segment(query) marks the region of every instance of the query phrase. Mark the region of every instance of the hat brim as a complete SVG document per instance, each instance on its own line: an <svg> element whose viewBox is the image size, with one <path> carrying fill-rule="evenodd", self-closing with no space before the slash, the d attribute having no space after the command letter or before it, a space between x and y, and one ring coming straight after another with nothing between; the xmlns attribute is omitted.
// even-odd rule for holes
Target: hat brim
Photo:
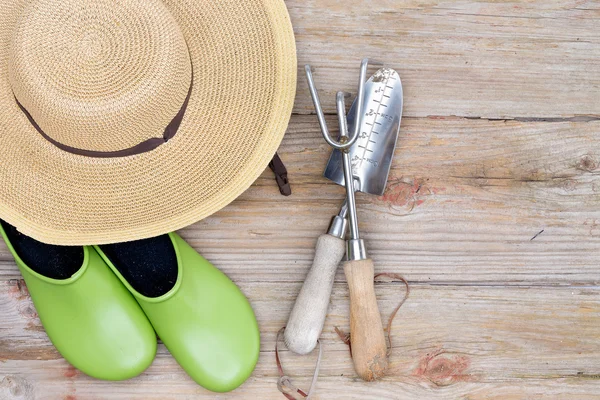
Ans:
<svg viewBox="0 0 600 400"><path fill-rule="evenodd" d="M31 0L0 0L2 11L0 18L0 161L0 217L16 227L23 233L43 242L64 245L104 244L152 237L182 228L208 216L230 203L250 186L267 166L281 142L291 115L296 87L296 52L292 26L283 0L163 0L179 24L188 45L194 73L193 87L186 113L176 136L168 142L149 152L122 158L93 158L65 152L49 142L38 133L18 106L12 93L7 72L8 43L21 9Z"/></svg>

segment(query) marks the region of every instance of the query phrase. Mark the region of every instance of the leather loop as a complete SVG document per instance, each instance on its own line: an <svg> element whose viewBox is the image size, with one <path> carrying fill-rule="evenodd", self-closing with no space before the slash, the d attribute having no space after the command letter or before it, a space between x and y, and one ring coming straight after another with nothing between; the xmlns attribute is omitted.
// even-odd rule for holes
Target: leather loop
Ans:
<svg viewBox="0 0 600 400"><path fill-rule="evenodd" d="M298 395L307 400L311 399L316 387L322 356L322 349L320 341L317 341L319 347L319 351L311 384L308 393L294 386L289 377L285 375L279 355L278 345L280 340L280 337L285 330L285 326L278 331L276 339L275 351L276 363L280 377L277 384L279 390L288 400L299 400L293 394Z"/></svg>
<svg viewBox="0 0 600 400"><path fill-rule="evenodd" d="M285 196L290 196L292 193L291 187L288 178L288 173L286 168L281 159L276 152L272 160L269 164L270 169L274 172L277 183L281 194Z"/></svg>

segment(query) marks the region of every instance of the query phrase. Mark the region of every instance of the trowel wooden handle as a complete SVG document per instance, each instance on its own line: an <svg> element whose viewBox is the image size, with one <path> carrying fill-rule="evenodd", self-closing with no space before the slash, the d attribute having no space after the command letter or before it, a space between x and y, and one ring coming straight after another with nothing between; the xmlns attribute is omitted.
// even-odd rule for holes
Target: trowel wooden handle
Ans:
<svg viewBox="0 0 600 400"><path fill-rule="evenodd" d="M318 238L313 264L305 280L289 318L284 335L285 343L289 350L302 355L310 353L315 347L322 331L329 304L335 274L341 260L345 253L345 241L329 234L323 234Z"/></svg>
<svg viewBox="0 0 600 400"><path fill-rule="evenodd" d="M355 369L360 378L367 381L372 381L382 377L388 365L386 340L374 290L374 267L371 259L356 261L348 261L344 263L344 270L349 285L350 301L350 320L352 355Z"/></svg>

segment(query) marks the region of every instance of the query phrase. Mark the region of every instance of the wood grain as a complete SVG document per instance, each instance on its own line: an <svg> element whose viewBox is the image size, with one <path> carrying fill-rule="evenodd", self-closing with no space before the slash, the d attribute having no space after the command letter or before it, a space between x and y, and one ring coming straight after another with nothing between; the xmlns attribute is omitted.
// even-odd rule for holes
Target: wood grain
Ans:
<svg viewBox="0 0 600 400"><path fill-rule="evenodd" d="M488 285L596 285L600 280L597 267L600 263L600 152L600 122L528 122L476 120L453 118L405 118L386 194L381 198L358 193L358 209L361 232L378 271L400 272L414 282L484 283ZM344 189L321 177L330 150L321 138L315 116L294 116L281 148L281 156L288 167L294 193L288 199L279 194L271 172L267 171L244 195L220 212L182 231L182 235L206 257L237 281L299 281L304 278L312 260L317 237L326 231L331 218L338 210L344 195ZM0 276L13 279L19 276L4 246L0 243ZM345 278L339 270L337 282Z"/></svg>
<svg viewBox="0 0 600 400"><path fill-rule="evenodd" d="M600 155L600 4L596 1L508 1L286 0L296 33L299 62L298 93L293 117L279 152L288 169L294 195L286 199L279 194L270 171L266 171L246 193L219 213L181 231L182 236L239 284L255 308L262 333L261 359L251 380L231 394L215 395L192 383L161 344L155 363L141 377L125 382L101 382L84 376L66 363L48 341L19 274L3 243L0 247L0 399L257 399L283 399L276 388L277 376L273 352L277 330L284 325L313 258L316 238L325 232L344 195L343 189L320 177L330 152L320 135L302 72L303 63L311 63L326 111L333 112L336 90L355 91L359 62L365 56L382 59L399 71L404 85L405 115L387 191L382 198L358 194L360 228L377 271L400 273L410 281L413 292L394 323L394 346L388 374L382 381L366 384L357 378L347 349L332 329L349 330L349 298L343 271L337 274L322 340L325 350L316 399L354 398L359 399L598 399L600 346ZM285 370L299 387L308 388L315 355L302 357L283 351ZM402 284L377 283L375 288L383 318L387 318L402 296ZM332 128L336 117L328 116Z"/></svg>
<svg viewBox="0 0 600 400"><path fill-rule="evenodd" d="M335 91L356 91L360 60L366 56L382 59L398 71L403 81L406 116L460 116L492 118L565 118L580 116L599 117L600 53L600 37L597 33L600 8L597 1L458 1L454 2L409 0L400 2L396 0L286 0L294 22L300 65L308 63L315 67L314 77L330 113L335 111ZM304 77L300 74L295 112L308 113L313 111Z"/></svg>
<svg viewBox="0 0 600 400"><path fill-rule="evenodd" d="M331 307L323 334L324 353L318 399L335 398L346 391L361 399L438 398L502 398L503 391L515 397L544 393L553 398L564 398L579 392L584 398L596 395L600 371L597 361L600 356L600 305L598 288L536 287L523 288L420 285L414 285L410 299L401 310L393 325L394 349L390 359L390 370L382 382L366 384L356 378L347 348L332 330L336 326L348 331L349 298L346 284L335 284ZM0 286L0 306L3 310L0 331L11 339L0 344L0 371L7 376L22 378L41 399L88 398L103 398L102 394L109 393L132 399L161 398L186 398L193 395L215 398L279 398L275 383L277 379L273 350L277 330L284 324L300 286L300 283L280 283L275 291L272 283L242 283L241 288L252 300L262 331L261 358L253 377L238 391L222 396L210 395L190 380L161 345L156 360L149 370L136 379L118 383L99 381L83 376L62 360L47 340L37 317L26 314L32 300L15 283L3 282ZM286 371L299 386L307 387L316 355L298 356L283 350L282 359ZM376 290L382 315L387 318L402 296L403 284L377 283Z"/></svg>

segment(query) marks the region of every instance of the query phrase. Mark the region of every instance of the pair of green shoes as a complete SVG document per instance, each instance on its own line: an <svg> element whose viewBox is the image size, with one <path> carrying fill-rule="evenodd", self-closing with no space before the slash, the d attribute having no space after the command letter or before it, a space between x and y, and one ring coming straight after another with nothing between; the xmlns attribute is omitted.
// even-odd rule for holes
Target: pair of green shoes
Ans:
<svg viewBox="0 0 600 400"><path fill-rule="evenodd" d="M82 253L72 274L63 279L50 278L29 264L56 262L57 254L50 254L47 259L37 254L29 255L16 243L15 230L9 224L0 224L0 231L24 278L41 321L51 341L66 360L87 375L103 380L123 380L137 376L151 364L156 353L156 333L180 365L200 386L215 392L230 391L242 384L252 373L258 358L260 342L259 329L251 306L238 287L200 255L175 233L164 235L163 242L172 245L173 260L172 282L158 282L160 296L154 298L140 293L151 289L139 289L139 282L151 281L164 275L161 264L152 259L140 261L144 268L119 265L125 260L134 265L141 248L133 249L131 254L120 254L109 246L73 248ZM58 246L44 245L26 237L29 242L55 250ZM65 263L74 262L72 253L65 258ZM156 263L158 271L147 267ZM150 253L149 258L158 256ZM39 247L32 252L39 253Z"/></svg>

